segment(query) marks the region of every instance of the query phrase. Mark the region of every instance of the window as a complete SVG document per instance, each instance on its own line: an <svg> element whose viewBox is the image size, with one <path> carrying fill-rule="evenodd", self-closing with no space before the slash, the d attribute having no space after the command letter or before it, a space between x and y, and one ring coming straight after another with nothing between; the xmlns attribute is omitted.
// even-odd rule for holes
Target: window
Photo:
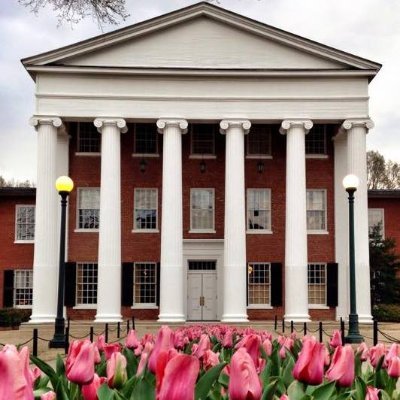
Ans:
<svg viewBox="0 0 400 400"><path fill-rule="evenodd" d="M326 125L314 125L313 127L306 136L305 141L305 150L307 155L325 155L327 151L326 148Z"/></svg>
<svg viewBox="0 0 400 400"><path fill-rule="evenodd" d="M321 264L308 264L308 301L309 305L313 305L326 306L326 264Z"/></svg>
<svg viewBox="0 0 400 400"><path fill-rule="evenodd" d="M149 263L135 263L134 268L134 280L133 291L134 305L140 304L151 305L156 305L156 287L157 283L156 272L156 263Z"/></svg>
<svg viewBox="0 0 400 400"><path fill-rule="evenodd" d="M35 232L35 205L16 205L16 241L33 241Z"/></svg>
<svg viewBox="0 0 400 400"><path fill-rule="evenodd" d="M158 154L158 141L157 128L155 124L135 124L134 135L134 153L144 155L151 155Z"/></svg>
<svg viewBox="0 0 400 400"><path fill-rule="evenodd" d="M14 270L14 307L21 307L32 306L33 278L33 270Z"/></svg>
<svg viewBox="0 0 400 400"><path fill-rule="evenodd" d="M271 142L272 134L271 127L266 125L253 125L247 137L247 155L251 157L261 158L267 156L271 156Z"/></svg>
<svg viewBox="0 0 400 400"><path fill-rule="evenodd" d="M98 271L98 267L96 263L77 263L76 291L76 305L93 305L97 304L97 287Z"/></svg>
<svg viewBox="0 0 400 400"><path fill-rule="evenodd" d="M323 190L307 190L307 196L306 200L307 206L307 227L308 231L326 231L326 191L322 189Z"/></svg>
<svg viewBox="0 0 400 400"><path fill-rule="evenodd" d="M134 230L157 230L157 225L158 193L158 189L145 189L141 188L139 189L135 189L134 194Z"/></svg>
<svg viewBox="0 0 400 400"><path fill-rule="evenodd" d="M198 124L192 125L191 138L191 155L215 155L215 138L216 126L211 124Z"/></svg>
<svg viewBox="0 0 400 400"><path fill-rule="evenodd" d="M78 188L78 229L99 229L100 201L100 188Z"/></svg>
<svg viewBox="0 0 400 400"><path fill-rule="evenodd" d="M191 189L191 231L204 231L209 232L214 230L214 189Z"/></svg>
<svg viewBox="0 0 400 400"><path fill-rule="evenodd" d="M369 208L368 211L368 221L369 233L370 235L375 227L379 227L379 232L381 235L383 239L385 237L384 232L385 234L384 225L384 209L380 208Z"/></svg>
<svg viewBox="0 0 400 400"><path fill-rule="evenodd" d="M78 125L78 153L100 153L101 149L101 138L99 133L93 123L80 122Z"/></svg>
<svg viewBox="0 0 400 400"><path fill-rule="evenodd" d="M252 230L259 231L266 230L271 231L271 193L270 189L247 189L247 229Z"/></svg>
<svg viewBox="0 0 400 400"><path fill-rule="evenodd" d="M249 306L253 306L270 305L270 263L248 263L248 302Z"/></svg>

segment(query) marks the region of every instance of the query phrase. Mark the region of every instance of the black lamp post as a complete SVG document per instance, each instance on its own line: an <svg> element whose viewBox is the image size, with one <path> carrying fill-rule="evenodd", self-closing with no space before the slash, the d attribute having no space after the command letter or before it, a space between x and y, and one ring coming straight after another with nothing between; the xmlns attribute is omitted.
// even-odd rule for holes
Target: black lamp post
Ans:
<svg viewBox="0 0 400 400"><path fill-rule="evenodd" d="M55 321L55 331L53 339L49 343L49 348L64 348L66 340L65 335L65 322L63 314L64 300L64 288L65 284L64 280L65 274L65 241L66 219L66 213L67 199L69 194L73 188L73 182L68 176L61 176L56 181L56 188L61 198L61 220L60 241L59 264L58 290L57 313Z"/></svg>
<svg viewBox="0 0 400 400"><path fill-rule="evenodd" d="M350 283L350 303L349 326L348 334L345 338L345 343L362 343L364 340L359 331L359 325L356 302L356 287L355 264L354 221L354 194L359 184L359 180L357 176L353 175L347 175L343 180L343 185L349 196L348 198L349 202L349 261ZM368 290L370 289L366 288L364 289Z"/></svg>

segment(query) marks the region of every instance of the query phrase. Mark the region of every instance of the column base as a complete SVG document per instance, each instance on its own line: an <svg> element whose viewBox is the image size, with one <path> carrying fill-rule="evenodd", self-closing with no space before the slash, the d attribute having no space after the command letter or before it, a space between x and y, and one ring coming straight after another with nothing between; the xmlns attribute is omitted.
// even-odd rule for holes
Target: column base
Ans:
<svg viewBox="0 0 400 400"><path fill-rule="evenodd" d="M94 322L97 323L115 323L122 322L122 316L119 314L105 314L103 315L99 314L101 315L96 315L95 318Z"/></svg>
<svg viewBox="0 0 400 400"><path fill-rule="evenodd" d="M248 323L249 321L247 314L224 314L221 319L221 322L226 323Z"/></svg>
<svg viewBox="0 0 400 400"><path fill-rule="evenodd" d="M56 316L55 314L53 315L31 315L30 320L27 322L30 324L42 324L55 323Z"/></svg>
<svg viewBox="0 0 400 400"><path fill-rule="evenodd" d="M311 322L310 315L306 314L286 314L288 315L284 315L284 318L285 322L289 322L293 321L293 323L298 323Z"/></svg>
<svg viewBox="0 0 400 400"><path fill-rule="evenodd" d="M372 315L366 314L359 314L358 316L358 320L360 324L373 324L373 319Z"/></svg>
<svg viewBox="0 0 400 400"><path fill-rule="evenodd" d="M186 322L186 318L184 315L180 314L160 314L157 321L159 323L173 323L178 324L182 323L182 324Z"/></svg>

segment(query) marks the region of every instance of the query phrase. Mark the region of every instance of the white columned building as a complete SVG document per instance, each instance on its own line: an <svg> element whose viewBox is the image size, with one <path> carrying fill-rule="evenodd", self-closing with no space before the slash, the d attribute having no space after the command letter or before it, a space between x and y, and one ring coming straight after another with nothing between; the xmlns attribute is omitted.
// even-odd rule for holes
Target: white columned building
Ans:
<svg viewBox="0 0 400 400"><path fill-rule="evenodd" d="M370 287L369 258L369 240L368 217L368 197L367 174L366 145L366 136L369 130L373 128L374 124L370 119L348 119L343 122L342 127L347 133L347 173L356 175L360 181L359 187L355 193L354 220L356 229L355 242L356 294L357 311L360 322L368 323L372 323L371 306L370 291L364 289Z"/></svg>
<svg viewBox="0 0 400 400"><path fill-rule="evenodd" d="M187 120L163 118L157 121L158 130L163 136L163 156L162 179L162 209L161 240L161 255L160 260L161 268L160 307L159 322L184 322L186 318L184 304L183 281L184 275L182 245L183 241L182 192L182 134L186 134L188 125Z"/></svg>
<svg viewBox="0 0 400 400"><path fill-rule="evenodd" d="M289 321L298 322L305 322L311 320L308 311L308 288L307 267L308 263L307 248L306 192L305 136L314 124L309 120L284 120L281 125L281 133L286 135L286 209L285 240L285 319Z"/></svg>
<svg viewBox="0 0 400 400"><path fill-rule="evenodd" d="M100 218L98 264L98 294L96 322L117 322L121 321L121 197L121 155L120 135L127 131L125 120L113 118L98 118L93 122L101 134L101 176L100 199Z"/></svg>
<svg viewBox="0 0 400 400"><path fill-rule="evenodd" d="M58 225L59 227L58 209L59 201L57 192L54 187L57 176L57 164L58 130L62 125L61 119L57 117L36 116L31 119L31 124L37 128L37 173L35 238L34 255L33 296L33 306L31 319L32 323L54 322L56 314L57 296L59 238Z"/></svg>
<svg viewBox="0 0 400 400"><path fill-rule="evenodd" d="M223 120L220 124L221 133L225 134L226 138L225 180L224 259L223 281L224 280L222 321L227 322L244 322L248 321L246 305L246 298L247 294L246 285L246 231L244 157L244 137L249 132L251 125L250 121L246 120Z"/></svg>

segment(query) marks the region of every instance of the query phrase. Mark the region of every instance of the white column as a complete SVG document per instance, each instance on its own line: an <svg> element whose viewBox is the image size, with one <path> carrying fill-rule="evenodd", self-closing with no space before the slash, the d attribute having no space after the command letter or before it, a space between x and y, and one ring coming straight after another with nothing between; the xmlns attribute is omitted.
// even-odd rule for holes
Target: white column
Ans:
<svg viewBox="0 0 400 400"><path fill-rule="evenodd" d="M249 120L223 120L220 124L220 132L226 135L225 185L224 248L223 293L223 302L222 321L234 323L248 321L246 302L246 276L247 272L246 265L246 219L245 204L244 149L244 137L249 131L251 124Z"/></svg>
<svg viewBox="0 0 400 400"><path fill-rule="evenodd" d="M101 135L101 172L100 205L99 241L98 258L98 281L96 322L117 322L121 321L121 207L121 197L120 134L127 131L125 120L116 118L97 118L94 123Z"/></svg>
<svg viewBox="0 0 400 400"><path fill-rule="evenodd" d="M58 217L59 196L55 188L55 183L57 176L57 128L61 127L62 123L61 119L57 117L34 117L29 121L37 130L37 178L35 224L35 235L33 272L33 305L30 323L39 323L54 322L56 314L57 303L58 273L58 244L59 240Z"/></svg>
<svg viewBox="0 0 400 400"><path fill-rule="evenodd" d="M284 318L288 321L301 322L306 322L310 320L308 312L308 286L307 267L308 263L307 242L306 199L306 180L305 157L305 136L314 124L309 120L286 120L282 122L280 132L287 135L286 166L286 213L285 236L285 314Z"/></svg>
<svg viewBox="0 0 400 400"><path fill-rule="evenodd" d="M336 310L336 319L340 318L347 319L349 314L349 261L348 234L349 230L348 221L348 204L347 195L342 184L343 179L347 174L347 136L344 132L340 132L334 138L334 194L335 228L335 259L338 264L338 306Z"/></svg>
<svg viewBox="0 0 400 400"><path fill-rule="evenodd" d="M174 322L178 323L185 322L186 316L184 304L183 236L182 195L182 134L186 134L188 125L187 120L166 118L157 120L158 133L163 134L163 159L162 182L162 212L161 235L160 282L160 305L159 322Z"/></svg>
<svg viewBox="0 0 400 400"><path fill-rule="evenodd" d="M369 255L368 216L368 200L367 177L366 146L366 135L369 129L373 129L373 122L369 119L350 119L343 122L342 128L347 131L347 173L356 175L360 179L360 184L355 194L354 214L355 220L355 257L356 279L356 295L357 311L360 323L372 323L370 295L370 278Z"/></svg>

